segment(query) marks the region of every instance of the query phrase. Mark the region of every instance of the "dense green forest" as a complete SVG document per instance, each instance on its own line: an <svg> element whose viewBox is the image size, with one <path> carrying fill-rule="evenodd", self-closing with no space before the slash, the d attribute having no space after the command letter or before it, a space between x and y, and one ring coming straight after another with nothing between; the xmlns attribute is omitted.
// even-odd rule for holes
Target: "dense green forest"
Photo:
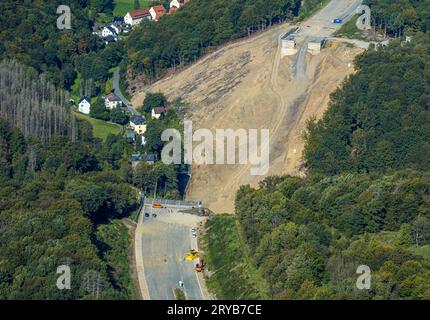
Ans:
<svg viewBox="0 0 430 320"><path fill-rule="evenodd" d="M76 79L79 71L82 81L90 81L95 90L102 85L108 76L108 70L119 63L122 53L122 43L116 43L106 47L97 36L92 34L92 28L98 15L102 13L112 15L113 5L113 0L64 0L36 1L3 0L0 3L0 22L3 27L0 31L0 59L6 58L15 59L45 75L48 80L60 87L69 89ZM58 30L55 22L59 16L56 12L58 5L68 5L71 10L71 29Z"/></svg>
<svg viewBox="0 0 430 320"><path fill-rule="evenodd" d="M377 51L368 51L358 56L355 61L356 73L345 80L342 86L332 94L328 110L319 121L309 121L305 137L306 144L303 156L307 170L307 178L276 176L267 178L256 188L242 186L236 196L236 218L218 216L215 221L208 223L208 237L225 250L225 255L250 256L238 261L248 277L239 278L236 285L226 282L227 277L217 277L218 272L225 274L225 268L235 269L236 265L211 261L214 274L208 281L219 298L230 297L225 289L233 286L234 298L250 299L256 296L270 297L274 299L430 299L430 86L430 38L428 33L429 9L428 1L382 1L369 1L373 11L373 21L378 21L377 29L395 38L407 34L413 36L411 43L406 43L403 38L391 41L390 45ZM361 290L355 285L358 278L357 270L360 265L369 266L372 276L370 289ZM209 260L217 255L209 243L207 247ZM217 226L222 224L236 236L226 234ZM242 285L254 286L255 291L249 292Z"/></svg>
<svg viewBox="0 0 430 320"><path fill-rule="evenodd" d="M430 41L427 36L417 35L413 44L401 46L399 42L394 42L389 48L382 51L365 53L356 58L357 73L346 80L342 88L333 93L329 109L322 119L309 125L306 139L307 144L304 156L310 171L328 174L336 174L344 172L381 172L408 167L424 170L430 169L430 85L428 81L430 74Z"/></svg>
<svg viewBox="0 0 430 320"><path fill-rule="evenodd" d="M100 224L106 223L111 219L128 216L137 206L138 195L136 189L126 181L132 169L128 161L131 152L130 147L122 137L110 135L104 142L93 138L92 129L89 123L75 119L67 105L67 95L62 89L57 89L42 76L38 76L36 70L27 68L14 61L0 63L1 101L0 142L0 299L126 299L132 297L128 283L121 283L124 278L124 269L112 267L121 264L111 258L111 248L94 235ZM72 273L71 290L57 290L56 281L59 276L56 272L59 265L69 265ZM88 290L88 283L96 284L97 290Z"/></svg>
<svg viewBox="0 0 430 320"><path fill-rule="evenodd" d="M213 47L233 39L246 36L256 31L263 30L274 23L278 23L297 16L300 9L301 1L291 0L200 0L191 2L170 16L165 16L156 23L149 21L142 23L140 27L132 33L127 42L128 58L126 62L134 73L145 74L148 81L157 78L169 68L174 68L182 64L193 62ZM322 1L311 1L316 5Z"/></svg>
<svg viewBox="0 0 430 320"><path fill-rule="evenodd" d="M386 35L399 37L407 33L415 32L419 31L424 33L430 30L430 0L404 0L400 1L384 0L364 0L363 3L369 5L372 11L372 26L381 30L383 30Z"/></svg>

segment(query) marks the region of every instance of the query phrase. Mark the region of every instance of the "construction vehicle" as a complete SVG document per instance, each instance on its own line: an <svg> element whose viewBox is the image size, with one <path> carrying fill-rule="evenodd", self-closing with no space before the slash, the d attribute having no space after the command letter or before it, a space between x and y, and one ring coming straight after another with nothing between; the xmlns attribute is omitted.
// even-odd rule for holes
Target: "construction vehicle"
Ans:
<svg viewBox="0 0 430 320"><path fill-rule="evenodd" d="M199 258L199 254L196 250L192 249L192 251L191 249L184 258L184 260L192 261L197 259Z"/></svg>
<svg viewBox="0 0 430 320"><path fill-rule="evenodd" d="M204 259L202 258L200 258L198 263L196 264L195 269L196 272L203 272L205 267L204 263Z"/></svg>

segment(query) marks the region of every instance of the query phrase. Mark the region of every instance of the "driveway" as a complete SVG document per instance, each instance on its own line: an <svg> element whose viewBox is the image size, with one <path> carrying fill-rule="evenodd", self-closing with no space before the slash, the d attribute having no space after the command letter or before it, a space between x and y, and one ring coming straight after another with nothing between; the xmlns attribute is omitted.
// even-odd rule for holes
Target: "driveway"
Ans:
<svg viewBox="0 0 430 320"><path fill-rule="evenodd" d="M120 98L123 103L127 108L131 114L136 115L140 115L140 113L135 109L133 107L131 102L127 100L121 91L119 83L120 75L120 69L121 68L117 67L114 72L113 77L113 85L114 93Z"/></svg>

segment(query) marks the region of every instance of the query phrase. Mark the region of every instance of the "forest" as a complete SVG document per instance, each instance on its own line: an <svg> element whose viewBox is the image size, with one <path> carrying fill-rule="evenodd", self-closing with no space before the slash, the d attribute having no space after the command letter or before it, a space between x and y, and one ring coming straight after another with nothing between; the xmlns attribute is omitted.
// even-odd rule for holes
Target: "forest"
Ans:
<svg viewBox="0 0 430 320"><path fill-rule="evenodd" d="M132 168L128 160L131 153L130 147L122 137L110 135L104 142L93 137L92 128L89 123L74 118L67 100L68 93L55 87L34 69L25 67L16 61L2 61L0 65L1 100L0 133L0 299L127 299L134 296L128 283L119 282L129 274L120 267L126 257L118 262L118 252L110 253L112 248L104 243L98 235L100 225L109 225L109 221L127 216L138 207L138 191L127 181ZM59 276L56 271L60 265L68 265L73 275L72 290L57 290L56 281Z"/></svg>
<svg viewBox="0 0 430 320"><path fill-rule="evenodd" d="M140 27L130 35L126 43L128 55L124 63L128 65L130 71L134 74L144 74L147 81L151 81L161 76L169 69L174 69L181 65L193 62L213 48L236 38L248 36L257 31L261 31L273 24L292 19L299 14L301 1L291 0L220 0L216 1L208 0L192 1L172 15L164 17L157 22L149 21L142 23ZM311 1L316 4L322 1Z"/></svg>
<svg viewBox="0 0 430 320"><path fill-rule="evenodd" d="M112 15L114 5L113 0L72 0L64 1L60 0L36 1L2 0L0 4L0 22L3 27L0 31L0 59L15 59L27 66L34 68L39 74L43 73L47 80L61 88L70 89L80 73L82 81L90 81L96 90L96 86L101 87L108 76L108 69L118 64L122 56L117 51L122 50L120 43L109 46L105 46L97 36L92 34L92 29L100 14ZM55 22L59 16L56 12L58 5L68 5L71 10L71 29L58 30Z"/></svg>
<svg viewBox="0 0 430 320"><path fill-rule="evenodd" d="M345 172L362 173L375 173L410 167L421 170L430 170L430 146L430 85L428 81L430 73L430 37L417 34L414 40L414 44L402 45L397 41L384 51L369 52L355 58L358 72L345 81L342 88L333 93L329 109L321 120L309 124L306 139L307 144L304 156L308 168L312 171L331 175Z"/></svg>
<svg viewBox="0 0 430 320"><path fill-rule="evenodd" d="M404 0L400 1L384 0L364 0L363 3L369 5L372 11L371 22L372 26L381 30L383 30L384 35L398 37L405 35L405 33L426 32L430 29L430 0Z"/></svg>

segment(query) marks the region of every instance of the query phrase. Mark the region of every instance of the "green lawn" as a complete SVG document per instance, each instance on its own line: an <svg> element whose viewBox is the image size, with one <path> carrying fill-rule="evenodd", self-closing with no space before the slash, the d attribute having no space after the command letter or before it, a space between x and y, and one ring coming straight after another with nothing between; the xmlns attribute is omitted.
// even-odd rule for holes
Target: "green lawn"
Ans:
<svg viewBox="0 0 430 320"><path fill-rule="evenodd" d="M119 16L122 17L129 11L134 10L134 0L114 0L115 6L115 7L113 12L115 16ZM140 8L148 8L152 2L151 0L139 0L140 4Z"/></svg>
<svg viewBox="0 0 430 320"><path fill-rule="evenodd" d="M75 112L75 115L80 119L90 122L93 128L93 132L94 136L103 140L105 140L108 135L111 134L118 135L121 131L121 127L112 123L107 122L97 119L95 119L77 112Z"/></svg>

